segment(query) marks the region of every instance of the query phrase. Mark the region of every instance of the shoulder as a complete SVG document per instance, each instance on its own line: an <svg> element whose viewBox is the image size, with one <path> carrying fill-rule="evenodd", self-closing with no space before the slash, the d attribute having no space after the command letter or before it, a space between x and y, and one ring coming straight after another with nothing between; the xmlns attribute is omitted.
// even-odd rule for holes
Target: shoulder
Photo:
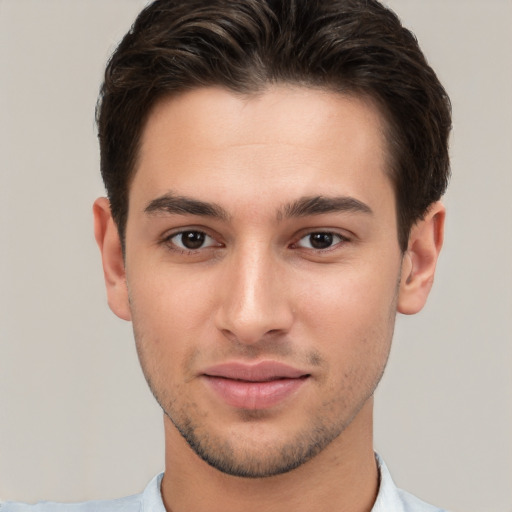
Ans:
<svg viewBox="0 0 512 512"><path fill-rule="evenodd" d="M372 512L447 512L437 507L428 504L411 494L397 487L394 483L387 467L382 459L376 454L376 458L379 469L380 477L380 483L379 492L375 503Z"/></svg>
<svg viewBox="0 0 512 512"><path fill-rule="evenodd" d="M78 503L67 503L41 502L33 505L15 502L6 502L0 504L0 512L94 512L122 512L137 512L141 511L142 496L141 494L118 499L90 501Z"/></svg>
<svg viewBox="0 0 512 512"><path fill-rule="evenodd" d="M0 504L0 512L141 512L150 510L153 512L166 512L160 492L160 487L164 474L160 473L151 480L142 493L113 500L84 501L80 503L56 503L52 501L44 501L31 505L9 501Z"/></svg>
<svg viewBox="0 0 512 512"><path fill-rule="evenodd" d="M426 503L415 496L401 489L397 488L397 493L403 505L404 511L409 512L447 512L447 511L431 505Z"/></svg>
<svg viewBox="0 0 512 512"><path fill-rule="evenodd" d="M0 512L141 512L150 510L153 512L165 512L165 508L163 504L160 492L160 488L163 472L153 478L142 493L117 499L107 500L101 500L73 503L41 502L33 505L29 504L14 502L8 502L0 503Z"/></svg>

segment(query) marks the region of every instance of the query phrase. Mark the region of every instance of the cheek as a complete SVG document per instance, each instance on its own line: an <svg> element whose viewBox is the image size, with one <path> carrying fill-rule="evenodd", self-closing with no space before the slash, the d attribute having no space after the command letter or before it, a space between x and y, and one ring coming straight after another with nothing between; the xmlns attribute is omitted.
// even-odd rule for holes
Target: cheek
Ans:
<svg viewBox="0 0 512 512"><path fill-rule="evenodd" d="M334 269L326 275L307 280L302 293L296 295L301 296L301 305L297 308L303 312L302 321L303 328L310 331L309 335L319 343L324 344L326 350L343 350L342 355L346 356L351 352L357 353L377 349L391 337L394 324L398 278L398 269L391 271L388 265L387 272L379 274L378 270L369 266L362 266L356 270L344 268Z"/></svg>
<svg viewBox="0 0 512 512"><path fill-rule="evenodd" d="M132 273L127 271L133 327L141 362L154 374L159 372L157 367L162 368L162 372L175 374L191 365L187 362L192 358L198 340L207 339L208 323L211 318L208 296L204 292L210 288L198 279L192 279L184 273L160 271L139 270L134 268ZM130 279L131 275L137 278Z"/></svg>
<svg viewBox="0 0 512 512"><path fill-rule="evenodd" d="M174 327L187 329L197 325L199 320L207 317L207 311L211 301L209 295L214 286L206 280L204 275L191 274L185 269L176 270L166 265L146 265L140 269L134 268L132 272L127 272L131 305L141 313L138 317L143 317L148 325L152 325L156 328L165 326L175 331Z"/></svg>

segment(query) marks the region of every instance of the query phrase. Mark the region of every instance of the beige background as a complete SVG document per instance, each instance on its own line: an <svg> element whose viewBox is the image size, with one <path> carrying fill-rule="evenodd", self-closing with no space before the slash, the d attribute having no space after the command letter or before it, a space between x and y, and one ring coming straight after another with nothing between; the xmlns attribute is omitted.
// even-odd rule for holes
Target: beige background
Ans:
<svg viewBox="0 0 512 512"><path fill-rule="evenodd" d="M113 497L138 492L163 465L161 413L147 390L136 360L130 326L115 318L106 307L99 257L93 241L91 203L101 193L93 112L104 63L144 2L140 0L0 0L0 498L30 501L39 499L72 500ZM390 4L415 33L452 97L455 127L452 142L453 179L446 200L448 211L447 240L429 306L417 317L399 318L392 359L376 400L376 447L385 458L398 484L423 498L457 512L512 512L512 62L512 1L502 0L389 0Z"/></svg>

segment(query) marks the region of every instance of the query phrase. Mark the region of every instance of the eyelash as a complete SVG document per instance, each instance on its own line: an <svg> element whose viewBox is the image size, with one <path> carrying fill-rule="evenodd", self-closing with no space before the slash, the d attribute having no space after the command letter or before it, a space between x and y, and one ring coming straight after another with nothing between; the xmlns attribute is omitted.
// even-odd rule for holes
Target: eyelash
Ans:
<svg viewBox="0 0 512 512"><path fill-rule="evenodd" d="M316 252L324 253L335 249L340 246L350 242L349 238L339 233L332 231L309 231L298 239L297 242L293 243L292 246L297 247L300 242L305 239L310 238L310 246L312 241L311 239L314 235L329 236L331 237L331 245L325 248L305 247L298 247L308 250L312 250ZM338 242L334 242L335 239L338 239Z"/></svg>
<svg viewBox="0 0 512 512"><path fill-rule="evenodd" d="M217 247L223 247L223 244L216 242L213 236L209 235L206 231L199 229L188 229L175 232L164 237L160 243L167 246L171 250L178 253L188 255L192 255L204 250ZM350 238L334 231L320 231L310 231L300 236L297 241L292 243L289 247L296 249L303 249L307 251L312 251L316 253L326 253L331 251L350 242ZM209 245L205 247L202 246L194 249L179 246L172 240L187 233L197 235L201 235L214 241L215 243ZM298 244L303 240L315 235L330 236L332 239L331 245L325 248L306 247L302 247ZM333 242L337 239L339 241Z"/></svg>
<svg viewBox="0 0 512 512"><path fill-rule="evenodd" d="M199 229L186 229L168 235L164 237L161 241L162 244L167 246L171 250L183 254L197 254L199 251L214 247L222 247L222 244L218 243L213 244L205 247L199 247L196 249L192 249L184 247L181 247L172 240L180 236L182 236L188 233L192 234L196 234L204 235L205 239L207 237L214 241L216 240L203 230Z"/></svg>

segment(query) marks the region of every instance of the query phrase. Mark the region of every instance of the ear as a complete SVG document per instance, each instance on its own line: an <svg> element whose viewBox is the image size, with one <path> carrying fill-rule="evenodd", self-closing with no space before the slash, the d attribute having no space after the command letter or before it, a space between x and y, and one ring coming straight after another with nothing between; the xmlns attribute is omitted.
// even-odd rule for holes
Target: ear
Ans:
<svg viewBox="0 0 512 512"><path fill-rule="evenodd" d="M401 280L397 308L398 312L405 314L414 314L420 311L425 304L433 283L436 265L443 241L444 233L445 209L441 202L435 202L430 207L425 217L414 225L411 230L407 250L403 258Z"/></svg>
<svg viewBox="0 0 512 512"><path fill-rule="evenodd" d="M110 204L107 198L101 197L96 200L93 205L94 221L94 230L96 241L101 252L108 302L110 309L120 318L128 321L132 319L129 304L124 261L121 243L117 227L111 215Z"/></svg>

